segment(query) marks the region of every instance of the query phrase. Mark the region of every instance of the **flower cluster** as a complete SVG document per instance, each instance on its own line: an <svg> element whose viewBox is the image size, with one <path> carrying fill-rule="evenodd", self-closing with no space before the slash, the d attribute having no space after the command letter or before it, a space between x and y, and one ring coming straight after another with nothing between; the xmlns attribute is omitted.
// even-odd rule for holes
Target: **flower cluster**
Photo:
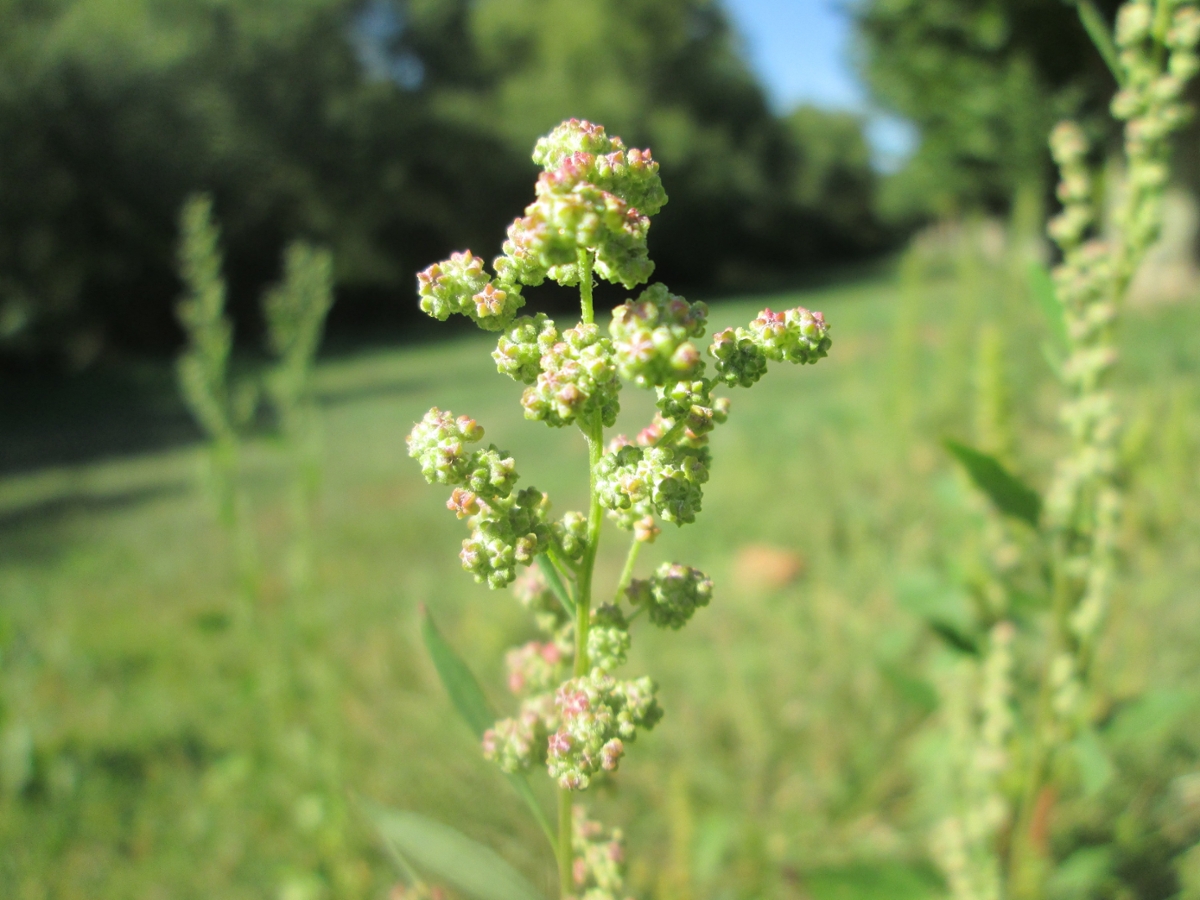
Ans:
<svg viewBox="0 0 1200 900"><path fill-rule="evenodd" d="M483 269L483 261L468 251L453 253L449 259L431 266L417 275L421 310L442 322L452 314L457 313L469 317L486 330L496 331L504 328L525 303L518 286L510 281L495 282Z"/></svg>
<svg viewBox="0 0 1200 900"><path fill-rule="evenodd" d="M718 377L730 386L750 386L765 374L767 360L806 364L815 363L827 355L832 343L828 326L820 312L811 312L801 306L778 313L766 308L746 328L726 329L714 336L709 352L714 358Z"/></svg>
<svg viewBox="0 0 1200 900"><path fill-rule="evenodd" d="M680 525L694 521L702 503L702 487L709 477L709 454L707 448L694 449L685 447L655 446L643 447L631 444L624 444L605 454L596 468L597 490L600 502L606 509L623 514L617 522L630 529L646 515L656 515L667 521Z"/></svg>
<svg viewBox="0 0 1200 900"><path fill-rule="evenodd" d="M589 421L596 417L607 427L613 424L619 411L619 394L620 384L614 363L611 341L600 336L598 327L593 324L581 324L562 333L562 339L552 344L540 358L539 372L534 382L524 393L521 401L527 418L546 421L549 425L561 427L579 420Z"/></svg>
<svg viewBox="0 0 1200 900"><path fill-rule="evenodd" d="M479 580L499 589L513 581L517 564L529 566L538 554L548 547L552 539L552 530L547 524L548 498L533 487L514 492L517 476L514 460L492 445L484 450L467 451L465 444L481 442L484 429L466 415L457 418L435 407L414 428L407 440L409 455L417 459L427 482L455 486L447 506L461 518L466 518L473 534L464 541L460 555L464 568Z"/></svg>
<svg viewBox="0 0 1200 900"><path fill-rule="evenodd" d="M634 579L625 592L633 606L647 606L650 622L660 627L680 628L689 621L696 609L708 605L711 599L713 586L711 580L702 571L677 563L663 563L650 579Z"/></svg>
<svg viewBox="0 0 1200 900"><path fill-rule="evenodd" d="M538 142L533 159L544 168L535 188L536 199L510 227L496 269L501 276L529 285L538 285L548 277L562 285L579 285L593 264L596 275L629 288L646 281L654 269L645 247L650 219L666 202L656 163L648 151L627 150L619 138L609 138L602 127L572 119ZM592 255L585 265L580 254Z"/></svg>
<svg viewBox="0 0 1200 900"><path fill-rule="evenodd" d="M624 900L624 856L623 835L620 829L613 829L606 838L601 824L587 819L583 806L575 805L572 810L572 849L573 861L571 874L575 890L571 897L580 900Z"/></svg>
<svg viewBox="0 0 1200 900"><path fill-rule="evenodd" d="M702 303L690 303L682 297L670 293L663 284L654 284L643 291L636 300L628 300L613 311L610 329L617 366L621 377L645 388L693 378L703 364L699 352L690 339L704 336L707 317L707 307Z"/></svg>
<svg viewBox="0 0 1200 900"><path fill-rule="evenodd" d="M533 202L511 226L492 277L468 250L430 267L418 277L422 309L440 320L459 312L499 335L492 357L499 371L524 386L521 402L526 417L556 427L577 425L589 444L590 509L550 519L548 498L532 487L517 491L516 461L494 446L482 447L483 431L473 420L432 409L409 436L409 449L428 481L453 488L448 506L472 528L461 554L464 568L495 589L516 581L513 591L542 634L507 654L508 684L518 702L515 714L498 721L482 735L483 754L510 774L543 765L563 790L584 790L599 774L614 771L639 730L653 728L662 715L651 679L613 677L629 656L632 624L643 607L654 626L679 628L712 599L712 582L699 571L679 564L664 564L647 580L633 579L638 551L660 532L657 519L682 525L696 519L711 466L709 435L729 414L728 400L713 393L723 385L750 385L761 377L769 360L811 363L827 354L830 343L823 317L800 308L778 314L766 310L746 327L719 333L710 349L718 375L710 379L699 345L707 330L708 310L655 283L614 310L606 335L594 322L592 291L594 276L631 288L648 280L653 268L645 249L649 220L667 201L650 152L630 149L596 125L571 119L537 143L533 160L542 167ZM599 827L576 814L573 847L558 847L562 894L587 900L622 900L619 835L601 840ZM593 602L593 573L604 510L633 536L626 567L611 603ZM516 316L523 301L519 288L548 280L580 287L581 322L563 329L544 314ZM604 453L605 429L615 424L623 380L655 392L656 414L634 441L618 435ZM538 562L518 579L517 568Z"/></svg>
<svg viewBox="0 0 1200 900"><path fill-rule="evenodd" d="M656 685L647 676L631 681L619 681L599 671L590 674L571 679L560 686L554 698L561 725L548 741L548 766L550 774L564 789L585 790L593 777L598 771L615 771L625 751L625 743L635 741L638 729L652 729L663 714L655 699Z"/></svg>

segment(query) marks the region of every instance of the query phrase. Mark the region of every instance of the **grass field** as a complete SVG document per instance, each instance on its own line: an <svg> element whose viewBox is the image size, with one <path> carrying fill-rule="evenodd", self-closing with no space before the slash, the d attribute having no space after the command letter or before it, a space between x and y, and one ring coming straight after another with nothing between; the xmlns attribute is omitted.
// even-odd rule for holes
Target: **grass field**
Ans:
<svg viewBox="0 0 1200 900"><path fill-rule="evenodd" d="M525 483L550 491L557 511L584 506L586 456L580 435L521 419L518 386L494 372L485 335L341 356L322 363L318 376L326 448L313 589L292 597L281 574L289 521L280 452L267 438L253 444L245 464L265 577L261 603L241 617L230 549L198 484L203 448L171 438L151 450L27 468L0 481L0 896L16 898L383 898L397 878L358 808L359 796L431 814L492 845L550 891L553 862L518 800L456 719L420 643L415 610L424 602L502 707L502 652L530 631L516 602L473 584L456 559L462 529L404 451L405 434L430 405L472 415L516 458ZM943 435L973 439L974 335L988 318L1005 327L1021 471L1044 487L1057 443L1054 382L1038 351L1036 314L1017 307L985 272L978 290L960 291L961 273L902 289L890 274L798 294L714 304L713 325L743 323L764 305L821 308L835 329L832 355L816 367L774 369L753 392L733 393L733 416L714 436L714 470L698 525L665 535L641 558L640 571L674 558L704 568L717 582L716 600L679 634L638 627L628 672L659 679L666 719L631 749L618 777L593 794L596 813L627 831L632 886L641 898L926 898L942 894L925 848L934 799L915 787L938 754L926 727L937 700L932 677L948 653L905 606L907 595L953 592L987 513L939 448ZM1108 734L1118 774L1086 807L1065 806L1060 851L1116 846L1111 865L1135 898L1167 897L1177 889L1170 856L1200 835L1200 809L1171 807L1180 781L1200 769L1200 383L1200 304L1134 311L1127 326L1121 400L1131 422L1126 456L1136 464L1123 542L1123 574L1099 691L1113 710ZM88 409L112 449L178 414L167 365L142 367L151 412L105 411L104 392L53 401ZM614 585L625 545L613 528L601 550L598 585ZM622 423L633 433L649 418L649 397L626 388ZM36 422L20 439L37 446Z"/></svg>

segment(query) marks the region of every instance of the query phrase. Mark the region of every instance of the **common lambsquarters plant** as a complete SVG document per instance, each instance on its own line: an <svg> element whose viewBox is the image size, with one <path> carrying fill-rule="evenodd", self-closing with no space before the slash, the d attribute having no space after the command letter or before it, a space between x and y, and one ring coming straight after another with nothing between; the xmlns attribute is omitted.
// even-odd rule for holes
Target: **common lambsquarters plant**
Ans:
<svg viewBox="0 0 1200 900"><path fill-rule="evenodd" d="M1083 129L1072 121L1059 124L1051 135L1051 150L1061 174L1057 192L1063 208L1048 229L1063 256L1051 279L1043 274L1034 283L1056 333L1059 372L1064 394L1060 412L1068 444L1044 498L1018 480L996 458L954 443L950 448L1003 514L1025 524L1026 568L1038 571L1041 584L1030 591L1019 581L1019 565L995 572L1000 591L977 614L978 633L968 637L981 656L966 680L976 688L960 694L949 713L958 759L956 811L939 826L934 849L956 900L1041 900L1054 867L1049 838L1055 803L1083 780L1089 760L1102 753L1095 730L1098 710L1093 700L1096 654L1114 587L1121 502L1120 415L1109 381L1118 359L1116 327L1133 275L1161 230L1163 195L1169 179L1170 138L1188 118L1183 89L1199 70L1200 11L1191 0L1130 0L1120 8L1114 35L1089 0L1077 0L1082 20L1120 85L1110 110L1124 125L1124 188L1110 221L1105 222L1104 180L1096 178L1089 164L1091 147Z"/></svg>
<svg viewBox="0 0 1200 900"><path fill-rule="evenodd" d="M469 529L459 557L465 570L497 591L510 587L543 636L508 653L509 687L518 700L515 714L495 721L475 681L426 618L426 637L444 683L481 739L483 754L508 774L542 823L557 859L560 896L604 900L624 897L620 831L608 833L588 818L575 799L616 770L638 734L655 726L663 715L650 677L622 677L635 620L642 618L653 627L679 629L711 598L714 586L703 572L682 563L665 562L647 577L634 577L639 550L659 534L662 521L679 527L695 521L710 470L709 434L728 416L729 403L717 390L752 386L773 362L815 363L830 350L829 330L820 312L765 310L745 327L718 332L707 348L711 371L698 344L706 335L707 307L674 294L663 284L652 284L614 310L605 328L596 322L592 290L597 277L631 290L647 282L654 268L646 250L650 219L668 201L650 152L629 148L598 125L571 119L537 142L532 159L542 167L534 201L513 224L491 274L471 251L457 253L418 274L421 309L441 321L457 313L500 335L493 356L499 372L526 386L521 401L525 417L555 427L577 427L588 447L589 506L555 517L548 496L533 486L519 487L516 461L506 451L483 443L484 429L473 419L434 407L408 437L408 448L428 482L450 488L447 506ZM476 844L469 864L445 865L469 840L409 814L380 814L377 821L397 856L478 897L497 897L496 884L521 884L515 872L486 867L500 862ZM580 320L565 328L543 314L519 316L523 289L547 281L579 290ZM629 536L628 556L619 580L602 591L593 581L605 513ZM623 383L654 393L658 412L634 437L605 434L616 425ZM524 777L536 769L546 772L558 788L557 829L548 825ZM494 876L470 881L483 865Z"/></svg>

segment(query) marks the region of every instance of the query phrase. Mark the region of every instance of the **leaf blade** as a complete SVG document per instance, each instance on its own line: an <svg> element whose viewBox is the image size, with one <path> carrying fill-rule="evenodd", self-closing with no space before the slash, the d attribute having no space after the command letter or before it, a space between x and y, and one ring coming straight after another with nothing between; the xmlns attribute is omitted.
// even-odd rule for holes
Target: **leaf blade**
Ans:
<svg viewBox="0 0 1200 900"><path fill-rule="evenodd" d="M484 733L495 725L498 717L471 670L441 634L427 609L422 605L421 612L423 639L442 683L460 716L478 740L482 740ZM522 772L506 773L507 779L525 803L553 849L557 854L557 838L536 797L531 786Z"/></svg>
<svg viewBox="0 0 1200 900"><path fill-rule="evenodd" d="M1041 498L1035 491L1010 472L994 457L948 438L943 444L963 467L977 487L987 494L994 504L1002 513L1026 522L1034 528L1038 527L1041 510Z"/></svg>
<svg viewBox="0 0 1200 900"><path fill-rule="evenodd" d="M558 570L549 556L544 553L538 555L537 560L538 567L553 592L569 615L574 618L576 614L575 605L560 577Z"/></svg>
<svg viewBox="0 0 1200 900"><path fill-rule="evenodd" d="M479 740L484 732L496 722L496 716L474 675L440 633L427 609L421 607L422 635L440 679L460 716Z"/></svg>
<svg viewBox="0 0 1200 900"><path fill-rule="evenodd" d="M1069 348L1067 330L1064 310L1058 298L1056 288L1050 275L1042 264L1035 261L1028 266L1028 279L1031 293L1041 312L1051 333L1055 349L1060 357L1066 354Z"/></svg>
<svg viewBox="0 0 1200 900"><path fill-rule="evenodd" d="M374 804L366 804L366 810L381 837L392 851L400 855L418 869L428 872L476 900L545 900L542 894L520 873L494 851L444 824L409 811L388 809Z"/></svg>

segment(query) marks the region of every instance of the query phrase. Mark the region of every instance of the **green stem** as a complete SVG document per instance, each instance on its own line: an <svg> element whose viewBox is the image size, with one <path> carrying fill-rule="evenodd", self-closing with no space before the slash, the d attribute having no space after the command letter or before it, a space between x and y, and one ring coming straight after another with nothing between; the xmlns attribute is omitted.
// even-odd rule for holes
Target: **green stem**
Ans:
<svg viewBox="0 0 1200 900"><path fill-rule="evenodd" d="M558 846L558 866L560 886L560 896L565 898L573 894L572 809L572 791L560 787L558 794L559 829Z"/></svg>
<svg viewBox="0 0 1200 900"><path fill-rule="evenodd" d="M584 677L591 670L587 647L590 619L593 575L598 548L603 514L597 488L597 470L603 451L603 422L598 411L591 420L581 424L589 449L589 510L585 551L576 569L574 678ZM572 802L571 791L560 787L558 796L559 836L557 857L561 896L565 898L573 893ZM578 260L581 272L580 292L583 323L590 325L593 321L592 276L593 256L589 251L580 249Z"/></svg>
<svg viewBox="0 0 1200 900"><path fill-rule="evenodd" d="M593 272L594 258L592 252L582 247L578 252L578 264L580 271L580 280L579 284L583 324L593 324L594 319L593 302Z"/></svg>
<svg viewBox="0 0 1200 900"><path fill-rule="evenodd" d="M614 598L614 605L619 605L632 580L633 572L643 542L634 537L630 546Z"/></svg>
<svg viewBox="0 0 1200 900"><path fill-rule="evenodd" d="M1039 797L1048 779L1056 747L1053 733L1056 726L1051 675L1054 662L1069 640L1069 616L1072 600L1070 585L1064 571L1067 553L1061 537L1055 541L1053 569L1052 607L1053 617L1051 641L1040 683L1034 737L1034 746L1013 833L1008 870L1009 890L1015 899L1040 897L1040 874L1033 862L1034 850L1030 833Z"/></svg>

